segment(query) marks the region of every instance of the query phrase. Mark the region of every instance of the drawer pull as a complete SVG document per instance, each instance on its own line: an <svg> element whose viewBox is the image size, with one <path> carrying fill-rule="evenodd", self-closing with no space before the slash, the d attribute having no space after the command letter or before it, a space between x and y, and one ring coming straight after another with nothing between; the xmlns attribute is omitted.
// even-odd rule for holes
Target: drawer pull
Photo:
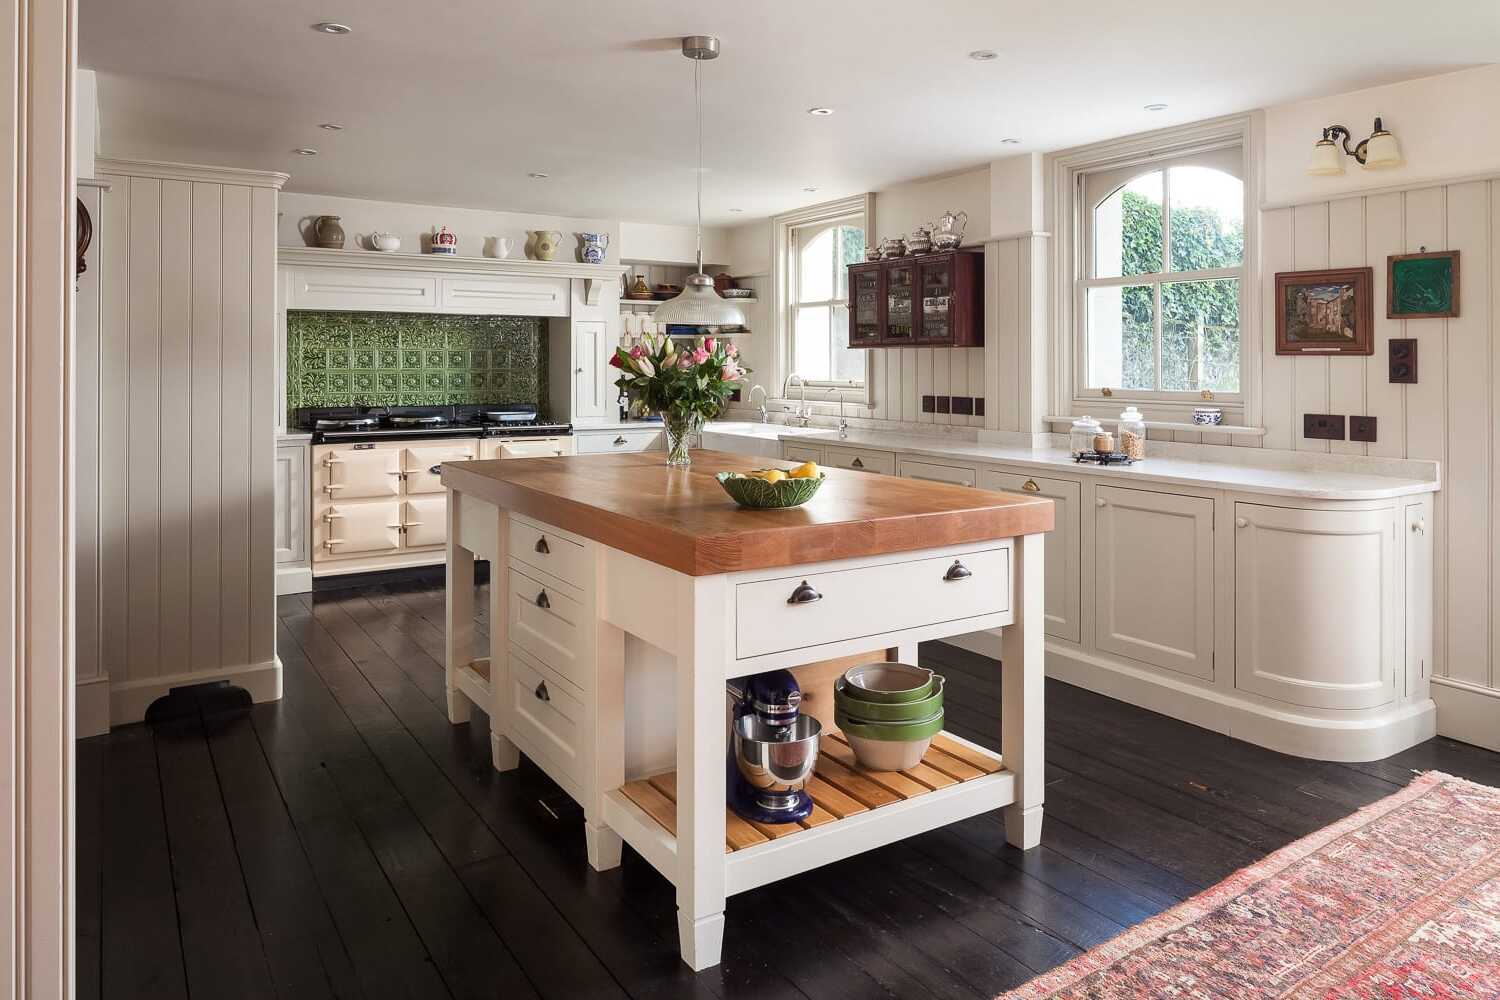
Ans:
<svg viewBox="0 0 1500 1000"><path fill-rule="evenodd" d="M950 582L964 580L973 576L972 571L967 568L960 560L956 559L946 572L944 576L944 580Z"/></svg>
<svg viewBox="0 0 1500 1000"><path fill-rule="evenodd" d="M1096 507L1102 508L1107 506L1108 501L1102 498L1096 498Z"/></svg>
<svg viewBox="0 0 1500 1000"><path fill-rule="evenodd" d="M545 609L550 609L550 600L545 590L541 590L537 595L535 599L535 605L540 608Z"/></svg>
<svg viewBox="0 0 1500 1000"><path fill-rule="evenodd" d="M550 553L550 548L544 535L543 536L536 541L534 548L535 552L545 555Z"/></svg>
<svg viewBox="0 0 1500 1000"><path fill-rule="evenodd" d="M429 474L434 476L441 475L441 464L436 464L429 467L428 472Z"/></svg>
<svg viewBox="0 0 1500 1000"><path fill-rule="evenodd" d="M860 469L864 468L864 464L860 458L856 456L851 463L851 468Z"/></svg>
<svg viewBox="0 0 1500 1000"><path fill-rule="evenodd" d="M613 442L613 446L621 446L627 444L627 440L622 436L618 436Z"/></svg>
<svg viewBox="0 0 1500 1000"><path fill-rule="evenodd" d="M1022 490L1026 492L1035 493L1039 492L1040 488L1034 479L1027 479L1022 486Z"/></svg>
<svg viewBox="0 0 1500 1000"><path fill-rule="evenodd" d="M537 699L544 702L550 702L550 695L546 686L545 681L540 681L533 693Z"/></svg>
<svg viewBox="0 0 1500 1000"><path fill-rule="evenodd" d="M813 603L822 599L822 595L805 580L796 587L786 602L790 605L797 605Z"/></svg>
<svg viewBox="0 0 1500 1000"><path fill-rule="evenodd" d="M1420 519L1412 523L1411 529L1414 534L1425 535L1426 531L1425 526L1425 519Z"/></svg>

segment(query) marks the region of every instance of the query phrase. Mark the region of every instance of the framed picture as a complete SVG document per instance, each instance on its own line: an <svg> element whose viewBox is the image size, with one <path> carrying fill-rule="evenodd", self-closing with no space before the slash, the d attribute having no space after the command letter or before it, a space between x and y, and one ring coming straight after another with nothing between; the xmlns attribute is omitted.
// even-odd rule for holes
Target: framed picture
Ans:
<svg viewBox="0 0 1500 1000"><path fill-rule="evenodd" d="M1295 272L1283 272L1275 274L1276 328L1276 355L1369 355L1373 353L1373 267L1362 267Z"/></svg>
<svg viewBox="0 0 1500 1000"><path fill-rule="evenodd" d="M1442 251L1388 256L1387 261L1387 318L1413 319L1418 318L1446 318L1459 316L1460 270L1459 251Z"/></svg>

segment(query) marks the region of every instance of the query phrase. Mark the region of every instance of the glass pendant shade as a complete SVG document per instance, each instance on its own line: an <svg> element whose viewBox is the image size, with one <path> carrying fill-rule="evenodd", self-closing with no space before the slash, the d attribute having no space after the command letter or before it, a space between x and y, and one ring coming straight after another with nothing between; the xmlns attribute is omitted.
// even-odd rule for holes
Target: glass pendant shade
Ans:
<svg viewBox="0 0 1500 1000"><path fill-rule="evenodd" d="M1316 142L1312 156L1306 171L1311 176L1332 176L1344 174L1343 157L1342 152L1332 139L1324 138Z"/></svg>
<svg viewBox="0 0 1500 1000"><path fill-rule="evenodd" d="M1400 166L1404 162L1397 140L1394 135L1387 131L1376 131L1368 140L1365 167L1371 169L1382 169Z"/></svg>
<svg viewBox="0 0 1500 1000"><path fill-rule="evenodd" d="M675 297L662 303L652 315L658 324L697 326L742 326L746 324L746 318L741 308L719 296L714 288L712 279L701 273L697 273L686 279L684 290Z"/></svg>

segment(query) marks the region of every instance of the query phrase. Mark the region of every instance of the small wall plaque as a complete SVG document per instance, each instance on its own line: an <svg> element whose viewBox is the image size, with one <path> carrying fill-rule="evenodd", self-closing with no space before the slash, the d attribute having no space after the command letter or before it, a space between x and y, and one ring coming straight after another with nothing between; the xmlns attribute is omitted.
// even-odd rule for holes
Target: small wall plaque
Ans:
<svg viewBox="0 0 1500 1000"><path fill-rule="evenodd" d="M1458 317L1459 313L1460 289L1460 251L1442 251L1388 256L1387 261L1387 318L1413 319Z"/></svg>

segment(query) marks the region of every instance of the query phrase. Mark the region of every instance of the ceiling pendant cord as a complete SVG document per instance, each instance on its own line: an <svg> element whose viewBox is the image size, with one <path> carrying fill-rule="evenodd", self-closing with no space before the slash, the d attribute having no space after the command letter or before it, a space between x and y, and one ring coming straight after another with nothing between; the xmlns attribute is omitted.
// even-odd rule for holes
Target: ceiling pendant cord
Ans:
<svg viewBox="0 0 1500 1000"><path fill-rule="evenodd" d="M693 59L694 77L697 147L696 228L696 251L697 273L703 273L702 232L702 184L703 162L702 112L701 101L701 82L700 78L701 60Z"/></svg>

